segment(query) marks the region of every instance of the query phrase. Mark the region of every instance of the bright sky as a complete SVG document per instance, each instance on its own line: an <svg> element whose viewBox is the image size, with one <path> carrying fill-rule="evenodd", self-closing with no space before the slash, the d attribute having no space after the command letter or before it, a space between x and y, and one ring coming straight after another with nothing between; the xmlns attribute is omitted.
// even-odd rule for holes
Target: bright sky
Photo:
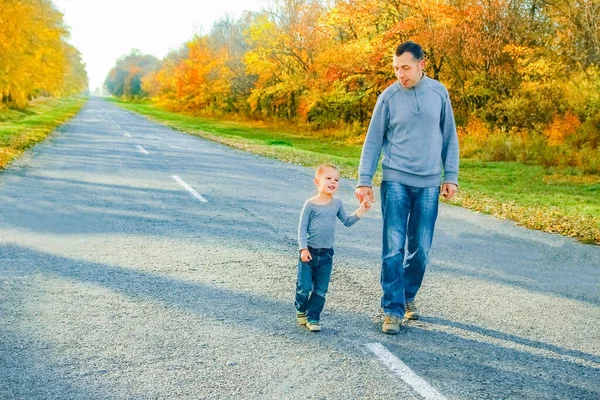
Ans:
<svg viewBox="0 0 600 400"><path fill-rule="evenodd" d="M178 48L197 32L208 34L214 22L227 14L236 19L246 10L259 10L265 5L263 0L159 0L155 1L141 0L52 0L55 5L64 15L64 21L70 28L71 37L70 42L79 50L86 65L89 78L89 86L91 91L101 87L108 73L118 58L134 49L138 49L147 54L151 54L161 59L171 50Z"/></svg>

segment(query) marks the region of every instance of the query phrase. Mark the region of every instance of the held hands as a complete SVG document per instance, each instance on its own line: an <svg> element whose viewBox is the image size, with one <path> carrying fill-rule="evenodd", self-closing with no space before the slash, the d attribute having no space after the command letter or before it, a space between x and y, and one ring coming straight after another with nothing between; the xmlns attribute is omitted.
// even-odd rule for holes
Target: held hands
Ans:
<svg viewBox="0 0 600 400"><path fill-rule="evenodd" d="M371 207L373 203L369 200L365 200L361 202L360 207L364 209L364 211L368 211Z"/></svg>
<svg viewBox="0 0 600 400"><path fill-rule="evenodd" d="M302 249L300 253L300 257L303 263L304 262L308 262L312 260L312 258L308 249Z"/></svg>
<svg viewBox="0 0 600 400"><path fill-rule="evenodd" d="M369 200L366 200L362 201L359 208L358 209L355 214L360 218L369 210L372 204L373 203Z"/></svg>
<svg viewBox="0 0 600 400"><path fill-rule="evenodd" d="M360 203L360 208L356 211L356 215L360 218L370 209L374 200L373 195L372 188L368 187L359 187L355 190L355 194Z"/></svg>
<svg viewBox="0 0 600 400"><path fill-rule="evenodd" d="M373 191L371 187L365 186L359 186L361 187L357 187L355 191L355 195L358 200L361 204L366 200L367 200L371 203L375 201L374 200Z"/></svg>

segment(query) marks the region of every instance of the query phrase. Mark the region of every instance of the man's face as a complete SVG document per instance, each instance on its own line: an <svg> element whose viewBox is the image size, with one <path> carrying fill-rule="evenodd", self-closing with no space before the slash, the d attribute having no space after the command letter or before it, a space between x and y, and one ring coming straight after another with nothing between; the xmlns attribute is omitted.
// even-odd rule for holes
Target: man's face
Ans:
<svg viewBox="0 0 600 400"><path fill-rule="evenodd" d="M424 65L424 60L419 61L415 60L410 52L405 52L399 56L394 55L393 60L393 67L397 78L401 85L406 88L412 88L422 77Z"/></svg>

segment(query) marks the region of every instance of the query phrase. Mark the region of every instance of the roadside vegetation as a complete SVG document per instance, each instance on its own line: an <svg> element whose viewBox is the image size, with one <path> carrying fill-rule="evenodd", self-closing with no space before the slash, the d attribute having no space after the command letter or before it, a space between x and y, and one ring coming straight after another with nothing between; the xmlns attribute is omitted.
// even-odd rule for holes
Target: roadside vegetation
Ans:
<svg viewBox="0 0 600 400"><path fill-rule="evenodd" d="M335 131L338 138L352 137L359 142L366 129L378 95L395 80L391 66L391 53L400 42L414 40L425 48L427 74L445 85L449 91L461 138L463 157L485 161L515 161L547 168L592 175L600 175L600 29L600 15L596 1L562 0L542 2L500 0L485 2L475 0L402 2L387 0L341 1L300 0L268 2L261 11L244 13L237 21L227 16L215 23L208 34L198 34L161 60L133 51L118 60L105 82L110 93L118 97L151 99L167 109L226 119L242 118L304 127L318 136L325 130Z"/></svg>
<svg viewBox="0 0 600 400"><path fill-rule="evenodd" d="M80 95L87 92L88 80L87 72L79 51L68 42L70 32L63 20L63 16L50 0L24 0L20 1L0 1L0 170L18 156L26 149L46 138L55 128L73 116L85 102L85 98Z"/></svg>
<svg viewBox="0 0 600 400"><path fill-rule="evenodd" d="M179 129L259 153L310 166L325 159L341 164L347 177L354 178L361 145L378 95L395 80L391 66L391 55L397 44L410 39L422 45L425 52L427 75L443 83L449 90L458 127L462 165L460 195L453 203L512 220L531 228L573 236L588 243L600 243L600 29L600 16L596 2L559 0L543 2L497 0L485 2L475 0L402 2L388 0L340 1L301 0L268 2L260 11L243 13L237 20L227 16L216 22L207 34L197 34L160 61L135 51L118 59L104 84L115 97L154 104L127 105Z"/></svg>
<svg viewBox="0 0 600 400"><path fill-rule="evenodd" d="M507 218L529 228L575 237L582 242L600 244L600 175L583 174L574 170L560 170L517 162L495 161L485 161L463 158L461 164L459 195L450 203L501 218ZM278 126L266 126L261 122L244 121L234 122L173 112L151 103L137 103L112 99L121 107L145 115L152 121L163 124L177 130L195 135L240 149L284 161L312 167L324 162L333 162L340 166L344 177L355 180L357 171L362 143L351 136L343 140L325 131L318 135L313 132L302 132L297 128ZM381 177L376 175L375 181L379 184Z"/></svg>
<svg viewBox="0 0 600 400"><path fill-rule="evenodd" d="M461 148L461 191L452 203L514 221L528 227L571 236L588 243L600 243L600 30L600 17L595 2L558 0L549 2L513 1L416 1L366 0L360 2L307 0L281 1L268 2L263 10L243 13L238 21L226 16L213 25L208 34L198 34L161 60L136 50L118 59L106 78L105 88L116 97L143 102L118 103L171 127L252 152L308 166L329 160L341 166L344 176L355 180L362 142L378 95L395 80L391 67L391 52L400 42L411 39L421 44L426 52L426 73L448 87L456 117ZM68 43L69 30L50 0L9 1L0 10L0 106L0 169L78 111L86 99L73 96L86 91L87 75L78 50Z"/></svg>
<svg viewBox="0 0 600 400"><path fill-rule="evenodd" d="M40 98L30 102L26 109L20 109L0 108L0 169L6 167L9 163L20 155L28 148L42 141L59 126L73 117L86 102L86 98L81 96L64 98Z"/></svg>
<svg viewBox="0 0 600 400"><path fill-rule="evenodd" d="M40 97L66 97L82 93L87 90L88 80L87 72L79 51L69 43L69 29L64 22L62 13L58 11L51 0L31 0L9 1L2 0L0 5L0 113L3 108L13 108L26 109L30 100Z"/></svg>

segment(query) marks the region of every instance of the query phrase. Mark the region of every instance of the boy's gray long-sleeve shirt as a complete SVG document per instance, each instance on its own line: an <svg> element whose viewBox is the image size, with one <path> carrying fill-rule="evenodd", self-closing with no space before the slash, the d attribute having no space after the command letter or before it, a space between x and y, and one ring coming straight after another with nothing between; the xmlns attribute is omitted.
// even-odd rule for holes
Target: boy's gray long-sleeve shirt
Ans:
<svg viewBox="0 0 600 400"><path fill-rule="evenodd" d="M324 205L317 205L307 200L304 205L300 217L298 229L298 234L299 250L305 249L309 246L313 248L332 248L334 243L336 220L337 217L345 226L351 226L359 220L359 217L354 214L348 215L344 209L342 201L336 198L332 198L332 201Z"/></svg>
<svg viewBox="0 0 600 400"><path fill-rule="evenodd" d="M437 187L442 181L442 171L444 175L443 182L458 184L459 149L454 117L447 89L440 82L424 76L413 88L404 88L397 82L385 89L378 98L369 127L361 155L358 186L372 186L372 179L375 173L382 150L383 154L382 167L384 181L393 181L416 187Z"/></svg>

